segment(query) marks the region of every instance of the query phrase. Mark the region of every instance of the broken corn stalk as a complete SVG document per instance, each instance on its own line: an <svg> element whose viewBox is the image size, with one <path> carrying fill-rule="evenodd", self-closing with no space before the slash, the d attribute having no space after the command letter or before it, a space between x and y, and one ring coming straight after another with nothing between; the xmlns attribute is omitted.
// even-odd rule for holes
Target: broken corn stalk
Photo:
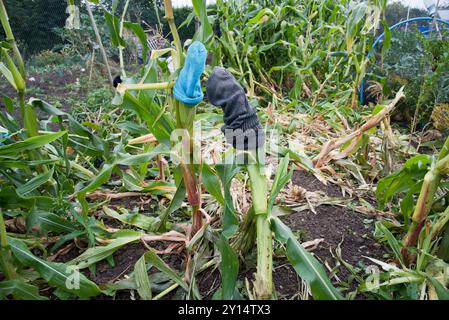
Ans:
<svg viewBox="0 0 449 320"><path fill-rule="evenodd" d="M436 192L439 186L439 184L443 176L449 174L449 139L448 137L441 151L437 160L431 164L430 170L426 173L412 218L412 222L407 234L403 240L403 246L401 249L401 253L403 260L406 265L409 265L413 262L414 258L408 248L415 246L418 240L419 235L426 221L428 215L433 205Z"/></svg>
<svg viewBox="0 0 449 320"><path fill-rule="evenodd" d="M254 282L255 296L259 299L270 299L272 296L273 287L272 276L272 234L269 221L268 210L268 202L267 179L263 171L262 173L263 168L259 162L253 159L256 163L247 165L247 170L250 178L253 203L257 233L256 237L257 241L257 269L255 283ZM257 156L257 151L252 151L252 156Z"/></svg>

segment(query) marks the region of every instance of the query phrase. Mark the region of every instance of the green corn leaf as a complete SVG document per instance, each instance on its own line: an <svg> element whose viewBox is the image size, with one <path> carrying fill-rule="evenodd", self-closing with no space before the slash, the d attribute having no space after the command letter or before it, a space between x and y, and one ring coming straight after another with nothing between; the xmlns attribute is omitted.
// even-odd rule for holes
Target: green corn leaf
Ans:
<svg viewBox="0 0 449 320"><path fill-rule="evenodd" d="M57 116L61 116L68 115L67 113L42 100L34 98L31 98L28 103L29 104L33 105L35 107L40 109L48 114Z"/></svg>
<svg viewBox="0 0 449 320"><path fill-rule="evenodd" d="M67 265L76 265L78 268L83 269L111 256L117 250L128 244L139 240L142 234L138 232L129 230L121 230L118 235L116 233L117 238L112 240L108 245L102 246L93 247L88 249L79 256L67 263Z"/></svg>
<svg viewBox="0 0 449 320"><path fill-rule="evenodd" d="M438 156L438 160L441 160L446 157L449 153L449 137L448 137L445 142L443 146L440 151L439 155Z"/></svg>
<svg viewBox="0 0 449 320"><path fill-rule="evenodd" d="M22 141L17 142L4 146L0 146L0 155L5 155L16 154L20 152L32 150L42 147L56 140L61 137L68 133L65 131L61 131L63 132L50 133L43 135L32 137Z"/></svg>
<svg viewBox="0 0 449 320"><path fill-rule="evenodd" d="M147 36L144 30L140 24L138 23L134 23L125 21L123 25L124 25L124 27L132 31L138 38L143 47L142 54L145 64L148 54L149 48L147 40Z"/></svg>
<svg viewBox="0 0 449 320"><path fill-rule="evenodd" d="M160 221L158 228L158 232L162 232L166 231L166 222L169 216L181 207L185 199L186 193L186 189L184 183L182 179L180 179L178 183L177 188L172 200L171 201L169 206L161 216Z"/></svg>
<svg viewBox="0 0 449 320"><path fill-rule="evenodd" d="M210 166L203 162L202 167L202 176L201 174L202 181L207 191L208 192L222 205L224 205L224 199L223 194L221 188L221 184L219 179L216 174Z"/></svg>
<svg viewBox="0 0 449 320"><path fill-rule="evenodd" d="M4 64L5 63L0 62L0 72L13 87L16 91L17 89L17 87L15 83L14 78L11 72Z"/></svg>
<svg viewBox="0 0 449 320"><path fill-rule="evenodd" d="M104 164L101 170L95 178L85 187L81 190L79 191L78 195L84 195L89 192L92 192L96 190L102 185L109 181L111 175L115 167L115 165L111 164Z"/></svg>
<svg viewBox="0 0 449 320"><path fill-rule="evenodd" d="M173 119L170 118L165 114L160 106L153 102L145 104L130 93L126 92L123 96L123 101L121 105L124 108L132 111L136 113L140 118L146 122L148 129L156 138L159 142L165 144L166 146L170 146L170 136L172 131L175 127Z"/></svg>
<svg viewBox="0 0 449 320"><path fill-rule="evenodd" d="M146 264L145 255L143 255L136 263L134 269L134 278L136 283L137 291L142 300L151 300L152 298L152 292L150 282L148 275Z"/></svg>
<svg viewBox="0 0 449 320"><path fill-rule="evenodd" d="M141 189L142 192L148 192L154 195L164 195L171 194L175 192L176 188L173 184L165 181L153 181Z"/></svg>
<svg viewBox="0 0 449 320"><path fill-rule="evenodd" d="M188 287L187 285L179 275L159 257L156 253L152 251L149 251L144 254L145 261L149 262L150 263L160 271L167 275L170 279L179 285L185 290L188 291Z"/></svg>
<svg viewBox="0 0 449 320"><path fill-rule="evenodd" d="M81 298L87 298L96 296L102 293L96 284L88 279L83 274L78 272L78 270L71 268L64 264L51 262L46 261L35 256L30 252L25 243L20 240L9 238L9 242L11 250L16 259L22 264L35 270L51 285L61 290L75 295Z"/></svg>
<svg viewBox="0 0 449 320"><path fill-rule="evenodd" d="M398 241L394 236L381 221L377 221L375 225L376 231L375 229L376 235L378 235L383 236L387 241L391 249L392 249L396 259L402 263L402 257L400 251L401 246Z"/></svg>
<svg viewBox="0 0 449 320"><path fill-rule="evenodd" d="M376 196L379 208L383 210L385 206L393 197L393 196L401 192L406 192L415 186L418 182L422 180L427 172L429 166L431 162L431 158L427 155L418 155L409 159L400 170L380 180L377 185L376 192Z"/></svg>
<svg viewBox="0 0 449 320"><path fill-rule="evenodd" d="M29 193L35 190L50 180L53 176L54 172L54 168L52 168L52 169L48 171L33 178L24 184L20 186L17 188L17 192L20 196L24 196Z"/></svg>
<svg viewBox="0 0 449 320"><path fill-rule="evenodd" d="M71 134L69 136L70 145L75 149L81 152L91 156L108 156L108 150L106 146L106 142L96 135L90 132L90 130L77 121L73 116L61 110L42 100L33 98L30 99L28 104L32 105L35 108L39 108L44 112L50 115L61 117L67 117ZM80 137L85 137L86 144L80 143L79 141ZM80 136L75 141L74 135Z"/></svg>
<svg viewBox="0 0 449 320"><path fill-rule="evenodd" d="M27 228L30 232L32 227L37 226L39 227L40 231L45 232L53 232L58 234L63 233L71 233L77 231L73 223L55 214L50 212L38 211L32 211L27 218Z"/></svg>
<svg viewBox="0 0 449 320"><path fill-rule="evenodd" d="M4 161L0 161L0 167L11 168L25 169L26 168L45 165L53 165L61 161L57 159L55 160L45 160L19 161L10 161L6 160Z"/></svg>
<svg viewBox="0 0 449 320"><path fill-rule="evenodd" d="M21 73L20 72L10 55L8 54L8 50L4 48L1 49L1 50L8 69L13 78L14 83L14 87L17 91L22 92L25 90L26 85ZM0 67L0 72L4 72L3 71ZM5 75L5 77L10 75Z"/></svg>
<svg viewBox="0 0 449 320"><path fill-rule="evenodd" d="M263 23L264 20L262 18L265 16L273 16L274 14L272 10L268 8L263 8L258 12L256 16L255 16L249 20L248 21L248 26L252 26L251 25Z"/></svg>
<svg viewBox="0 0 449 320"><path fill-rule="evenodd" d="M442 234L442 238L440 242L437 254L438 257L446 262L449 262L449 224L446 224L446 225Z"/></svg>
<svg viewBox="0 0 449 320"><path fill-rule="evenodd" d="M429 279L434 287L437 293L439 300L449 300L449 289L445 288L438 280L432 277L429 278L431 279Z"/></svg>
<svg viewBox="0 0 449 320"><path fill-rule="evenodd" d="M343 298L341 294L332 284L324 269L315 257L304 249L290 230L281 220L276 217L271 219L272 226L276 239L280 242L286 244L287 250L287 257L299 276L308 283L312 292L312 295L315 300L342 300Z"/></svg>
<svg viewBox="0 0 449 320"><path fill-rule="evenodd" d="M143 90L138 92L138 99L141 104L147 106L152 106L147 110L149 114L153 115L157 115L162 111L158 104L154 101L156 94L156 90ZM141 79L141 83L155 83L159 82L158 65L157 60L153 59L146 65L143 77ZM162 121L166 121L163 118ZM154 52L152 50L152 55Z"/></svg>
<svg viewBox="0 0 449 320"><path fill-rule="evenodd" d="M224 201L223 224L222 222L223 229L222 233L225 238L228 238L233 235L236 231L238 227L238 221L233 204L232 196L230 192L230 188L233 177L240 171L240 167L238 167L233 164L218 164L216 168L222 183L224 192Z"/></svg>
<svg viewBox="0 0 449 320"><path fill-rule="evenodd" d="M120 1L121 0L112 0L112 12L114 15L117 10L118 5ZM100 0L95 0L98 1Z"/></svg>
<svg viewBox="0 0 449 320"><path fill-rule="evenodd" d="M110 13L106 11L104 13L106 24L108 28L113 46L125 48L126 47L126 43L120 36L120 25L119 18Z"/></svg>
<svg viewBox="0 0 449 320"><path fill-rule="evenodd" d="M220 268L222 282L221 291L222 296L221 299L225 300L229 300L233 299L238 275L239 267L239 263L237 254L233 248L229 244L227 239L222 235L220 235L219 240L215 242L220 252L221 257Z"/></svg>
<svg viewBox="0 0 449 320"><path fill-rule="evenodd" d="M123 213L121 214L114 210L104 206L103 209L104 213L108 216L118 220L126 224L132 225L142 229L146 231L157 231L157 227L159 226L160 220L159 218L146 216L142 214L136 213Z"/></svg>
<svg viewBox="0 0 449 320"><path fill-rule="evenodd" d="M360 23L365 16L368 7L366 3L360 3L356 5L355 5L352 9L348 19L347 18L346 28L347 32L346 34L347 48L348 52L351 52L354 39L357 33L359 26Z"/></svg>
<svg viewBox="0 0 449 320"><path fill-rule="evenodd" d="M269 198L268 205L268 210L271 210L277 197L279 193L290 180L294 171L288 171L289 159L289 153L283 158L279 164L273 183Z"/></svg>
<svg viewBox="0 0 449 320"><path fill-rule="evenodd" d="M48 300L48 298L43 296L39 295L39 288L35 286L28 283L21 279L15 279L11 280L7 280L0 282L0 299L4 299L11 294L16 300Z"/></svg>
<svg viewBox="0 0 449 320"><path fill-rule="evenodd" d="M213 30L211 25L208 19L207 12L206 1L204 0L192 0L192 3L195 13L198 17L200 21L201 25L197 33L195 34L194 39L195 40L201 41L202 43L206 43L212 38L213 34Z"/></svg>
<svg viewBox="0 0 449 320"><path fill-rule="evenodd" d="M150 151L145 153L134 155L125 154L121 153L117 154L115 161L116 164L130 166L136 165L140 165L143 163L147 163L154 159L157 155L168 154L169 152L168 148L163 144L160 144L154 148Z"/></svg>
<svg viewBox="0 0 449 320"><path fill-rule="evenodd" d="M381 57L385 57L385 56L391 45L392 32L390 29L388 24L386 20L385 19L382 23L384 28L384 35L382 48L381 53Z"/></svg>
<svg viewBox="0 0 449 320"><path fill-rule="evenodd" d="M0 191L0 207L10 209L24 208L29 209L33 207L37 207L43 210L49 210L49 211L54 209L54 199L50 197L44 196L21 197L16 193L16 188L12 186L4 186Z"/></svg>

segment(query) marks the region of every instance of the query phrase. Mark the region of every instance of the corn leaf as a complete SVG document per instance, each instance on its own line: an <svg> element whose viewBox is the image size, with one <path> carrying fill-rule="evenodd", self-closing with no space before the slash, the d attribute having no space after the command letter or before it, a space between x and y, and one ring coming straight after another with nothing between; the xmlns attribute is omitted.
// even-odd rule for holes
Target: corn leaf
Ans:
<svg viewBox="0 0 449 320"><path fill-rule="evenodd" d="M197 40L203 42L201 43L206 43L210 40L213 35L213 30L211 25L208 19L207 12L206 1L202 0L192 0L192 3L195 13L198 17L200 21L201 25L194 37L194 40Z"/></svg>
<svg viewBox="0 0 449 320"><path fill-rule="evenodd" d="M130 30L136 35L139 40L141 44L143 49L142 51L142 55L144 60L144 64L146 64L146 60L148 55L149 48L147 40L147 36L144 30L140 24L138 23L134 23L125 21L123 25L124 25L124 27Z"/></svg>
<svg viewBox="0 0 449 320"><path fill-rule="evenodd" d="M293 172L292 170L288 171L289 159L289 155L287 152L287 155L283 158L279 164L278 169L275 176L269 198L268 205L268 210L271 210L277 197L279 193L282 189L290 180L292 176Z"/></svg>
<svg viewBox="0 0 449 320"><path fill-rule="evenodd" d="M297 273L301 278L309 284L314 300L339 300L343 299L341 294L332 284L324 269L315 257L304 249L290 230L281 220L274 216L271 220L272 226L276 239L280 242L286 244L287 250L287 257Z"/></svg>
<svg viewBox="0 0 449 320"><path fill-rule="evenodd" d="M135 155L124 154L122 153L117 154L117 158L115 159L115 163L121 165L133 166L134 165L141 165L142 163L146 163L150 161L156 157L158 155L164 154L168 154L169 150L168 149L165 145L161 144L160 144L148 152Z"/></svg>
<svg viewBox="0 0 449 320"><path fill-rule="evenodd" d="M142 229L146 231L157 231L157 227L159 226L160 220L159 218L146 216L142 214L136 213L123 213L121 214L114 210L104 206L102 211L108 216L118 220L126 224L132 225Z"/></svg>
<svg viewBox="0 0 449 320"><path fill-rule="evenodd" d="M152 251L149 251L144 254L145 261L149 262L155 267L159 270L164 273L173 281L179 285L185 290L188 291L188 287L187 285L179 275L159 257L156 253Z"/></svg>
<svg viewBox="0 0 449 320"><path fill-rule="evenodd" d="M54 168L52 168L52 169L48 171L33 178L26 183L18 187L16 191L19 195L20 196L24 196L29 193L35 190L45 183L49 181L52 177L54 173Z"/></svg>
<svg viewBox="0 0 449 320"><path fill-rule="evenodd" d="M402 263L402 257L400 251L401 246L400 246L399 242L394 236L386 227L381 221L377 221L375 225L376 229L376 235L379 235L386 239L391 249L392 249L396 259Z"/></svg>
<svg viewBox="0 0 449 320"><path fill-rule="evenodd" d="M148 275L146 264L145 255L143 255L136 263L134 269L134 276L137 288L137 291L142 300L151 300L152 298L152 294L150 282Z"/></svg>
<svg viewBox="0 0 449 320"><path fill-rule="evenodd" d="M186 193L186 189L184 183L182 179L178 182L177 188L172 200L171 201L169 206L161 216L158 228L158 232L162 232L166 231L166 222L169 216L174 212L181 207L185 199Z"/></svg>
<svg viewBox="0 0 449 320"><path fill-rule="evenodd" d="M221 291L222 296L221 299L225 300L229 300L233 299L238 275L239 267L239 263L237 254L233 248L229 244L227 239L222 235L217 239L219 240L215 242L220 252L221 257L220 268L222 282Z"/></svg>
<svg viewBox="0 0 449 320"><path fill-rule="evenodd" d="M96 296L102 293L98 286L76 270L70 268L65 264L46 261L35 256L30 252L25 243L20 240L9 238L9 242L11 250L16 259L22 264L35 270L51 285L56 287L61 290L75 295L81 298L87 298Z"/></svg>
<svg viewBox="0 0 449 320"><path fill-rule="evenodd" d="M30 231L32 227L39 226L40 231L47 232L53 232L58 234L63 233L71 233L77 231L73 223L55 214L50 212L38 211L32 211L27 218L27 229Z"/></svg>
<svg viewBox="0 0 449 320"><path fill-rule="evenodd" d="M216 166L217 170L223 186L224 192L224 201L223 224L222 222L223 229L222 233L225 238L228 238L233 235L236 231L238 227L238 221L233 204L232 196L230 192L230 188L233 177L240 171L240 167L234 165L226 164L221 164Z"/></svg>
<svg viewBox="0 0 449 320"><path fill-rule="evenodd" d="M222 205L224 205L224 199L223 194L221 188L221 184L219 179L216 174L210 166L203 162L202 167L202 181L207 191L208 192Z"/></svg>
<svg viewBox="0 0 449 320"><path fill-rule="evenodd" d="M14 78L10 70L6 67L4 63L0 62L0 72L13 87L13 88L17 90L16 84L15 83Z"/></svg>
<svg viewBox="0 0 449 320"><path fill-rule="evenodd" d="M83 269L92 265L102 260L107 258L120 248L128 244L139 240L142 234L138 232L129 230L123 230L116 234L117 238L112 240L108 245L102 246L93 247L88 249L79 256L67 263L69 265L76 265L78 268Z"/></svg>
<svg viewBox="0 0 449 320"><path fill-rule="evenodd" d="M39 148L56 140L61 137L68 133L65 131L61 131L63 132L49 133L44 135L36 136L29 138L28 139L3 146L0 146L0 155L5 155L16 154L20 152L32 150Z"/></svg>
<svg viewBox="0 0 449 320"><path fill-rule="evenodd" d="M432 284L435 289L438 296L439 300L449 300L449 289L445 288L438 280L432 277L431 276L430 280Z"/></svg>
<svg viewBox="0 0 449 320"><path fill-rule="evenodd" d="M28 283L21 279L13 279L11 280L7 280L0 282L0 299L6 299L7 296L12 295L14 299L21 300L48 300L48 298L43 296L39 295L39 288L35 286Z"/></svg>
<svg viewBox="0 0 449 320"><path fill-rule="evenodd" d="M111 37L111 41L114 46L116 47L120 47L125 48L126 46L126 42L120 37L119 33L120 23L118 17L117 17L106 11L104 13L106 24L108 28Z"/></svg>

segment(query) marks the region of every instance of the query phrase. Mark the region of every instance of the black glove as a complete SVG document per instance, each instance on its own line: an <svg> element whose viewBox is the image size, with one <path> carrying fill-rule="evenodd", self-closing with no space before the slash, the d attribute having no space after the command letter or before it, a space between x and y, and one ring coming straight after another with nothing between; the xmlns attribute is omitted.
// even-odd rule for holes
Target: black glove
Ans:
<svg viewBox="0 0 449 320"><path fill-rule="evenodd" d="M212 73L206 85L206 94L209 102L216 106L221 106L224 113L224 125L221 129L225 136L227 141L237 149L242 150L253 150L263 146L265 138L264 132L256 113L254 109L250 107L247 99L244 90L233 76L225 69L221 67L216 67Z"/></svg>

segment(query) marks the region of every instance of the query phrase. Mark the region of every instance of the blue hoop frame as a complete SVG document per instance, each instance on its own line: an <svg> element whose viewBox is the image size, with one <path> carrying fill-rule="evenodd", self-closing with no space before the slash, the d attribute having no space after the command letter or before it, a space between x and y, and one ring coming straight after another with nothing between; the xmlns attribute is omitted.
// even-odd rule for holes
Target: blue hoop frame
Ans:
<svg viewBox="0 0 449 320"><path fill-rule="evenodd" d="M438 18L426 17L417 17L415 18L414 18L399 22L389 28L390 31L395 29L405 24L406 24L419 21L435 21L446 25L449 26L449 21ZM365 78L363 78L360 85L359 92L359 96L361 105L365 104L364 103L364 94L365 82ZM385 32L383 32L374 42L372 46L372 50L368 53L368 59L371 55L371 54L378 44L384 38L385 34Z"/></svg>

